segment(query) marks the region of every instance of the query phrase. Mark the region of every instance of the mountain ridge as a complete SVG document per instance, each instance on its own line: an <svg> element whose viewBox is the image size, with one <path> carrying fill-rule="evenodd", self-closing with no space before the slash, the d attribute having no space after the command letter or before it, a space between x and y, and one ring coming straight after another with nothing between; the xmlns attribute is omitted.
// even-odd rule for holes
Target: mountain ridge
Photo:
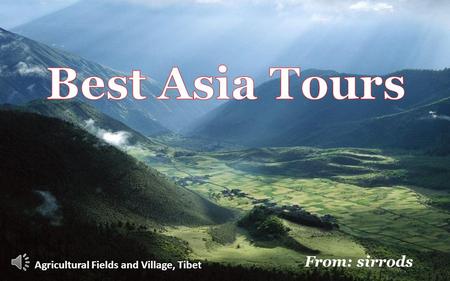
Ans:
<svg viewBox="0 0 450 281"><path fill-rule="evenodd" d="M62 208L84 217L84 221L110 222L121 218L144 222L152 222L160 224L195 224L208 224L220 222L232 216L231 212L210 202L194 192L175 185L160 173L114 147L109 145L79 128L67 122L33 113L10 110L0 110L0 132L3 137L0 141L0 150L3 160L0 166L2 172L1 185L10 199L17 203L30 197L35 190L43 190L52 194L61 203Z"/></svg>
<svg viewBox="0 0 450 281"><path fill-rule="evenodd" d="M387 101L380 98L383 94L381 87L373 90L373 94L378 100L370 101L357 100L353 101L337 101L328 95L323 100L315 101L309 101L299 95L301 82L312 75L325 78L331 75L336 76L336 72L312 70L304 72L300 78L291 75L290 92L294 99L290 101L274 100L279 93L279 78L263 83L255 89L255 94L261 98L256 101L230 101L207 115L188 132L192 136L199 136L237 142L249 146L268 146L325 145L325 143L337 143L341 146L346 144L346 140L332 141L336 134L331 134L331 130L336 127L354 124L365 124L364 122L373 118L399 113L414 109L448 97L450 90L450 68L437 71L427 70L406 70L395 72L389 75L404 75L406 96L400 101ZM353 141L353 145L364 146L368 143ZM357 94L362 92L362 85L357 83ZM311 141L305 141L308 137L317 133L320 137L310 137ZM339 77L350 76L345 73L339 73ZM342 92L347 91L344 83L341 87ZM313 91L317 91L317 86L313 86ZM449 114L446 110L441 114ZM349 75L358 77L360 75ZM371 146L377 145L373 142Z"/></svg>
<svg viewBox="0 0 450 281"><path fill-rule="evenodd" d="M78 76L75 83L79 85L83 79L93 75L106 79L115 76L119 76L124 73L85 59L76 55L54 48L0 28L0 45L1 49L0 58L1 65L0 74L0 103L22 104L37 99L44 99L51 95L50 73L46 68L51 67L69 67L77 71ZM174 101L161 101L154 98L160 91L159 86L151 79L142 81L141 85L143 95L148 96L147 100L139 101L129 98L119 101L100 100L96 101L84 100L84 102L89 104L145 135L157 135L169 132L167 127L176 128L181 120L190 114L185 104Z"/></svg>
<svg viewBox="0 0 450 281"><path fill-rule="evenodd" d="M17 110L35 113L49 117L60 119L78 126L88 131L93 127L113 133L122 132L126 135L127 140L132 145L156 146L160 146L160 144L156 144L154 141L129 127L123 123L101 112L94 107L79 100L65 100L61 101L51 100L33 100L22 105L0 104L0 109L4 109Z"/></svg>

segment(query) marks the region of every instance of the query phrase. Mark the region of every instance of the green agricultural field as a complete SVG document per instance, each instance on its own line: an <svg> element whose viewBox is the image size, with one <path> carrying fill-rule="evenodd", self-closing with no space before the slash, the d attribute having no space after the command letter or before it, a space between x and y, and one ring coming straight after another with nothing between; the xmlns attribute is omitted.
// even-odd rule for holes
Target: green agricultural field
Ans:
<svg viewBox="0 0 450 281"><path fill-rule="evenodd" d="M321 216L329 214L338 219L339 230L325 231L284 221L291 228L290 236L309 248L320 251L319 257L347 257L352 258L365 257L371 250L363 241L370 240L396 249L397 253L402 253L402 249L409 249L420 252L435 252L448 254L450 250L450 214L443 208L436 207L431 201L435 195L448 198L444 179L450 179L450 158L442 158L432 161L432 157L396 154L377 150L353 149L277 148L208 153L176 153L172 150L165 161L157 161L150 151L129 151L136 157L147 162L162 173L224 206L244 212L254 207L253 199L266 199L278 205L300 205L310 212ZM266 265L281 264L295 267L304 262L305 254L281 247L265 247L255 246L243 230L238 230L235 242L224 245L214 242L206 227L190 228L169 228L168 234L187 240L196 258L233 263ZM246 196L223 196L222 190L240 189ZM427 177L419 177L422 170L428 171ZM430 186L426 185L426 178L430 178Z"/></svg>

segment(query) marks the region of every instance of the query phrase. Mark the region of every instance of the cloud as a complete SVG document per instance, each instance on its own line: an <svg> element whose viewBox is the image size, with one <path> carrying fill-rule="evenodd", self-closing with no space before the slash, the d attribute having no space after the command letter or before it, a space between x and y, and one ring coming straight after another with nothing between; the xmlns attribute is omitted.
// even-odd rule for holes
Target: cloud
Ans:
<svg viewBox="0 0 450 281"><path fill-rule="evenodd" d="M93 119L89 119L85 121L85 125L84 127L87 131L101 139L107 143L121 149L125 150L130 148L129 140L132 136L131 133L124 131L120 131L114 132L107 130L101 128L95 125L95 121Z"/></svg>
<svg viewBox="0 0 450 281"><path fill-rule="evenodd" d="M39 76L45 76L46 74L46 70L42 66L32 65L28 65L27 63L23 62L19 62L18 64L17 62L16 69L17 73L23 76L34 76L32 75Z"/></svg>
<svg viewBox="0 0 450 281"><path fill-rule="evenodd" d="M180 5L193 5L197 4L201 5L210 4L226 4L226 1L218 0L183 0L185 1L177 0L110 0L108 1L121 2L127 2L131 4L143 5L156 8L159 7L171 6Z"/></svg>
<svg viewBox="0 0 450 281"><path fill-rule="evenodd" d="M301 20L302 25L309 23L316 23L325 24L351 18L366 17L367 12L379 13L386 12L394 12L394 8L400 5L402 0L361 1L353 0L163 0L108 0L120 3L126 3L134 5L141 5L153 9L172 7L208 7L207 13L221 13L232 16L235 11L245 11L249 13L248 15L260 15L260 17L265 19L272 18L282 21L293 20Z"/></svg>
<svg viewBox="0 0 450 281"><path fill-rule="evenodd" d="M305 12L311 12L320 14L333 12L337 13L354 12L365 12L369 11L376 12L385 12L406 11L419 14L428 14L443 13L450 8L450 1L444 0L359 0L268 0L107 0L110 1L123 2L128 3L145 5L155 7L159 7L181 5L217 5L235 7L240 8L265 6L270 8L275 11L290 11L295 12L298 8Z"/></svg>
<svg viewBox="0 0 450 281"><path fill-rule="evenodd" d="M221 3L224 1L220 0L196 0L195 2L199 4L210 4Z"/></svg>
<svg viewBox="0 0 450 281"><path fill-rule="evenodd" d="M326 23L332 20L332 17L324 15L318 14L314 14L310 17L311 21L321 23Z"/></svg>
<svg viewBox="0 0 450 281"><path fill-rule="evenodd" d="M439 120L443 120L450 121L450 116L444 115L440 115L435 111L429 111L430 117L433 119Z"/></svg>
<svg viewBox="0 0 450 281"><path fill-rule="evenodd" d="M344 19L350 16L359 17L365 17L370 12L375 14L388 12L402 14L408 17L423 17L437 21L443 21L450 27L448 16L446 12L450 9L450 1L446 0L329 0L88 0L57 0L35 1L31 3L27 0L5 0L0 2L0 26L9 28L18 25L81 1L83 1L89 4L95 2L104 2L109 6L112 2L146 6L155 9L179 6L185 8L192 6L207 6L213 9L217 8L220 13L225 6L237 10L265 10L269 13L276 15L298 17L309 19L313 22L329 22L333 19L337 18ZM322 15L313 17L309 16L315 14Z"/></svg>
<svg viewBox="0 0 450 281"><path fill-rule="evenodd" d="M367 11L384 12L393 12L394 10L394 6L390 4L383 2L374 2L364 1L360 1L358 2L353 4L349 6L350 11L351 10Z"/></svg>
<svg viewBox="0 0 450 281"><path fill-rule="evenodd" d="M62 218L60 214L59 213L59 208L60 208L56 198L48 191L36 190L35 193L39 194L43 200L43 203L36 208L36 211L41 215L51 220L52 225L60 225L61 223Z"/></svg>
<svg viewBox="0 0 450 281"><path fill-rule="evenodd" d="M128 144L128 139L130 136L129 132L119 131L117 132L106 132L104 133L102 138L108 143L115 146L122 147L127 146Z"/></svg>

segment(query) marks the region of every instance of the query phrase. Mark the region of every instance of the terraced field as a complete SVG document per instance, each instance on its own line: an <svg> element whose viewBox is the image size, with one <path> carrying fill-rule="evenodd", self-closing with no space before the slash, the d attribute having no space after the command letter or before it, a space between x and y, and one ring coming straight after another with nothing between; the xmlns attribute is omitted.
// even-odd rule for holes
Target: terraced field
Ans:
<svg viewBox="0 0 450 281"><path fill-rule="evenodd" d="M429 203L429 196L435 193L446 194L443 178L450 176L449 158L444 158L434 161L421 161L434 167L418 167L418 163L412 164L414 159L411 155L398 156L375 150L349 149L276 148L214 153L175 153L163 161L149 151L130 152L135 156L145 161L167 176L223 205L243 211L249 210L254 206L253 200L264 199L278 205L300 205L308 211L320 215L330 214L337 218L340 229L328 232L302 226L290 224L292 236L308 247L319 250L323 256L351 257L364 257L365 250L358 241L359 238L371 238L383 244L424 251L450 252L450 214L443 209L432 207ZM265 263L260 257L268 255L273 259L283 259L279 264L294 265L303 259L303 254L279 247L269 248L254 247L244 233L238 233L236 241L229 245L211 245L206 228L188 229L184 228L168 230L174 235L184 239L193 245L194 255L212 260ZM428 186L412 185L414 170L410 167L415 167L420 171L427 168L436 170L434 174L430 174L432 188L437 188L441 191L433 191ZM223 190L239 189L247 196L223 196ZM423 189L428 192L414 191Z"/></svg>

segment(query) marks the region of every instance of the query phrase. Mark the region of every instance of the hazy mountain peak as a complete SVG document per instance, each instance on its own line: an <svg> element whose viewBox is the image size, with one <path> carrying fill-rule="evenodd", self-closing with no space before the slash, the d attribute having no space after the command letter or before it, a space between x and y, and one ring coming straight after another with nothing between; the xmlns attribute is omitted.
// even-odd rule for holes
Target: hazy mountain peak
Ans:
<svg viewBox="0 0 450 281"><path fill-rule="evenodd" d="M76 70L78 75L78 84L82 79L93 75L98 76L106 80L114 76L119 76L123 73L90 61L75 55L48 46L7 31L3 30L0 37L0 83L1 87L0 94L0 103L22 104L37 99L44 99L50 95L50 74L47 68L57 66L66 66ZM110 101L106 100L92 101L85 99L83 101L92 105L98 109L146 135L152 135L167 132L166 126L176 129L182 124L181 120L187 120L195 118L195 113L189 108L189 104L172 101L159 101L154 98L161 90L153 79L143 81L141 91L148 99L144 101L139 101L129 98L119 101Z"/></svg>

